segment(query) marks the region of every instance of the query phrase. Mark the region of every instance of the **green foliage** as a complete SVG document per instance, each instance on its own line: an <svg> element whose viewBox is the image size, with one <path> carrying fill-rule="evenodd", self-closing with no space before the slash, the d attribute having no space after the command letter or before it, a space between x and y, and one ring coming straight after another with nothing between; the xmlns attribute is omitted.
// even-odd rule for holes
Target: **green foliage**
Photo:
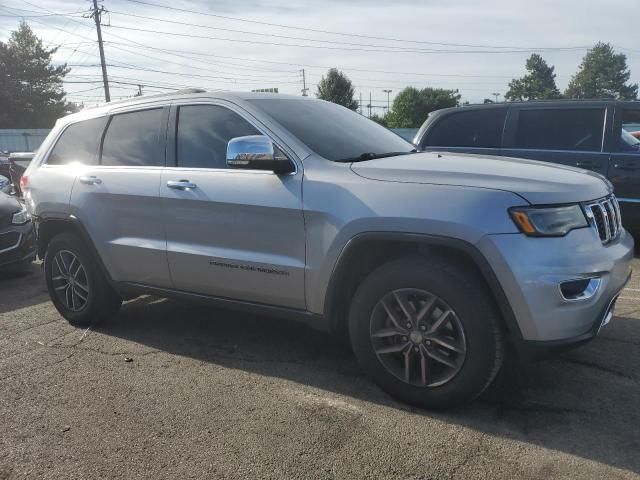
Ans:
<svg viewBox="0 0 640 480"><path fill-rule="evenodd" d="M561 96L555 82L555 78L554 67L548 65L544 59L538 54L533 54L526 60L526 69L528 73L521 78L512 80L509 84L509 90L505 95L505 99L511 101L557 99Z"/></svg>
<svg viewBox="0 0 640 480"><path fill-rule="evenodd" d="M22 22L18 30L12 32L9 41L5 44L0 41L0 128L51 128L58 118L70 112L75 107L66 102L62 82L68 70L65 65L56 67L51 65L51 58L56 49L47 50L26 23Z"/></svg>
<svg viewBox="0 0 640 480"><path fill-rule="evenodd" d="M625 54L616 54L610 44L599 42L585 55L577 73L573 76L565 93L566 97L580 99L591 99L606 98L626 100L636 100L638 92L638 84L627 84L630 78L630 72L627 66Z"/></svg>
<svg viewBox="0 0 640 480"><path fill-rule="evenodd" d="M395 98L393 104L392 111L387 114L385 118L388 128L416 128L420 127L427 117L430 112L444 108L458 106L460 98L458 90L454 90L427 88L419 89L412 87L405 87Z"/></svg>
<svg viewBox="0 0 640 480"><path fill-rule="evenodd" d="M354 88L351 82L346 75L332 67L328 72L326 77L323 76L318 85L316 96L320 99L332 102L343 106L355 111L358 107L358 103L354 96Z"/></svg>
<svg viewBox="0 0 640 480"><path fill-rule="evenodd" d="M382 116L375 113L371 115L370 120L371 120L383 126L388 127L387 120L387 115Z"/></svg>

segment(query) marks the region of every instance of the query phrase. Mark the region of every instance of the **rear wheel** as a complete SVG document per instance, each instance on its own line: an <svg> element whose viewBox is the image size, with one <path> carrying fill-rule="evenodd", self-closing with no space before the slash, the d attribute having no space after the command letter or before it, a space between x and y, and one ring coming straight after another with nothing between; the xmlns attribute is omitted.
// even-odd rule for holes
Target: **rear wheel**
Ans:
<svg viewBox="0 0 640 480"><path fill-rule="evenodd" d="M44 268L47 287L53 303L62 316L72 324L85 326L100 323L116 314L122 302L121 299L109 284L99 266L84 243L76 234L66 232L58 235L52 239L48 246L44 261Z"/></svg>
<svg viewBox="0 0 640 480"><path fill-rule="evenodd" d="M359 362L366 374L383 389L400 400L417 406L431 408L445 408L473 400L488 386L497 373L502 361L502 334L497 315L484 286L470 271L435 258L419 258L396 260L380 267L370 274L359 287L352 301L349 320L351 342Z"/></svg>

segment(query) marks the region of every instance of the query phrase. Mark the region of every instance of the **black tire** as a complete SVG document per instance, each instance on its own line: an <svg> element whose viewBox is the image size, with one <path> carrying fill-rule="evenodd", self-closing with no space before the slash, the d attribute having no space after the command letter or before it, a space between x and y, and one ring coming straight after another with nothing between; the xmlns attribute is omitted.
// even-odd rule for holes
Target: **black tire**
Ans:
<svg viewBox="0 0 640 480"><path fill-rule="evenodd" d="M472 401L486 389L493 380L501 367L504 352L503 335L498 315L486 286L472 271L438 258L412 257L389 262L379 267L366 277L357 290L352 300L349 316L349 330L352 347L360 365L366 375L391 396L406 403L423 408L438 409L451 408ZM395 375L382 363L374 349L371 326L374 309L385 295L402 289L420 289L439 297L453 310L462 328L466 351L458 371L451 379L440 385L432 386L417 386L407 382ZM421 352L419 345L414 352Z"/></svg>
<svg viewBox="0 0 640 480"><path fill-rule="evenodd" d="M122 303L121 299L108 282L97 261L79 236L70 232L65 232L54 237L48 245L44 260L44 270L47 287L52 301L59 313L73 325L82 326L97 325L113 317L118 311ZM65 305L55 290L59 285L59 280L54 280L54 273L58 267L53 265L57 254L62 251L71 253L77 258L84 271L83 284L86 279L88 291L82 307L77 310L72 310Z"/></svg>

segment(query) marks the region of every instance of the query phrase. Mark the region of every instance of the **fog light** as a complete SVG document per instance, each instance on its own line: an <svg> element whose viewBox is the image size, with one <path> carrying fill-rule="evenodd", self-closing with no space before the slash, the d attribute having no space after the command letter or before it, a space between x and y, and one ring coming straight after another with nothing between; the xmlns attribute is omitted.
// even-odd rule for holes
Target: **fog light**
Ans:
<svg viewBox="0 0 640 480"><path fill-rule="evenodd" d="M565 300L573 301L584 300L588 299L594 296L600 286L601 278L586 278L584 279L578 279L564 282L560 284L560 290L562 295Z"/></svg>

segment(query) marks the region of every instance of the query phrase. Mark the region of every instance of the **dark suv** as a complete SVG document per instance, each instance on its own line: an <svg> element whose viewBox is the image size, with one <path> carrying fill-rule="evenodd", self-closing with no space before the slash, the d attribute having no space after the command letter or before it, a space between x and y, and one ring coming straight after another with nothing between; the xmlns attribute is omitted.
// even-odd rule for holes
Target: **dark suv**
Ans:
<svg viewBox="0 0 640 480"><path fill-rule="evenodd" d="M511 103L477 105L439 110L430 114L418 132L413 142L422 149L497 155L546 161L591 170L606 176L612 183L621 206L625 227L636 235L640 235L640 138L640 102L559 100L554 101Z"/></svg>

